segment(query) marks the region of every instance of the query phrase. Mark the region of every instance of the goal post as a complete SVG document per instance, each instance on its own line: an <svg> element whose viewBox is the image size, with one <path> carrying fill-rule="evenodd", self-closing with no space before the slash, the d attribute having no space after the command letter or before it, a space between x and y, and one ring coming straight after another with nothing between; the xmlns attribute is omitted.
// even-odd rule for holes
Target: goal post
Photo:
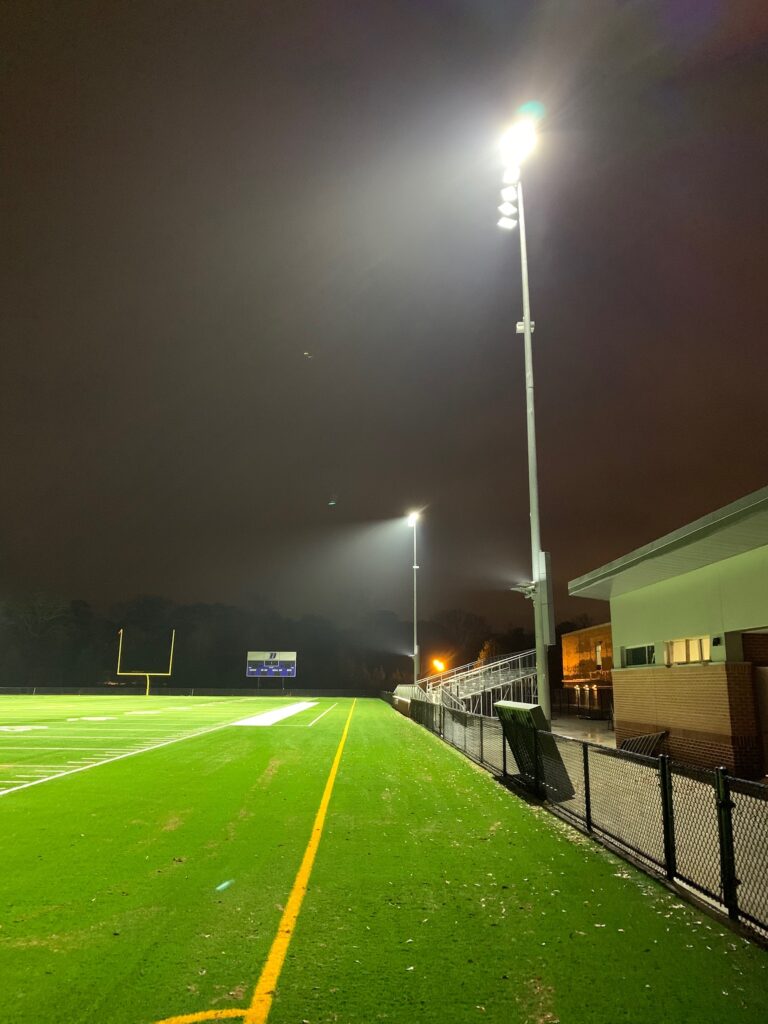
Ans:
<svg viewBox="0 0 768 1024"><path fill-rule="evenodd" d="M151 689L151 677L168 678L172 675L173 660L175 643L175 629L171 629L170 647L170 651L167 671L143 670L125 670L121 668L122 651L124 634L124 629L121 627L118 632L119 641L118 645L117 676L140 676L146 678L146 686L145 695L149 697Z"/></svg>

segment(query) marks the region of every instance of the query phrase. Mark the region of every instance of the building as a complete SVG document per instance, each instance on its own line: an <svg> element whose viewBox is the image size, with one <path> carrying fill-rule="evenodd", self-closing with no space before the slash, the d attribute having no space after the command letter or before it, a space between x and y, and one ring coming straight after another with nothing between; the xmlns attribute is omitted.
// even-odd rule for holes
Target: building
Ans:
<svg viewBox="0 0 768 1024"><path fill-rule="evenodd" d="M634 735L666 731L666 750L676 760L708 767L723 765L736 774L754 778L765 774L768 751L768 486L585 575L569 583L569 594L610 601L614 653L613 682L614 715L617 744Z"/></svg>
<svg viewBox="0 0 768 1024"><path fill-rule="evenodd" d="M612 687L613 649L611 623L605 623L562 634L561 638L562 648L562 687L566 694L568 710L587 717L610 717L612 705Z"/></svg>

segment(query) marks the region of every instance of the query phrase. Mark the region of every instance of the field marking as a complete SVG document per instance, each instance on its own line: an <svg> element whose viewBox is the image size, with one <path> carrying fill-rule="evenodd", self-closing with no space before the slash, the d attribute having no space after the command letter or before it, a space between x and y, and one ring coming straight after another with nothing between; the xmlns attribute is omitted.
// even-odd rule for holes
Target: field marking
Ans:
<svg viewBox="0 0 768 1024"><path fill-rule="evenodd" d="M324 826L327 812L356 703L356 697L350 709L315 818L311 834L266 961L254 991L250 1006L245 1010L234 1009L205 1011L162 1019L158 1024L196 1024L203 1021L240 1018L244 1024L265 1024L270 1012L276 988L308 886L309 880Z"/></svg>
<svg viewBox="0 0 768 1024"><path fill-rule="evenodd" d="M25 783L21 785L15 785L8 789L0 790L0 798L15 792L50 781L94 768L146 752L158 749L192 738L210 733L231 726L231 722L224 722L209 728L182 735L168 740L135 750L131 750L124 753L91 763L57 773L35 781Z"/></svg>
<svg viewBox="0 0 768 1024"><path fill-rule="evenodd" d="M5 751L32 750L49 750L72 751L99 750L109 752L112 748L103 745L95 746L47 746L30 746L16 746L12 748L1 748ZM113 748L119 750L123 748Z"/></svg>
<svg viewBox="0 0 768 1024"><path fill-rule="evenodd" d="M323 712L312 721L308 724L307 728L311 727L323 718L329 711L333 710L333 708L337 706L337 702Z"/></svg>
<svg viewBox="0 0 768 1024"><path fill-rule="evenodd" d="M60 768L62 763L47 763L25 762L14 763L4 762L0 766L1 770L10 769L14 769L20 767L35 769L43 769Z"/></svg>
<svg viewBox="0 0 768 1024"><path fill-rule="evenodd" d="M4 725L0 726L0 732L19 733L34 730L42 730L50 728L45 725L36 725L32 724L28 725L24 724L20 724L16 725Z"/></svg>
<svg viewBox="0 0 768 1024"><path fill-rule="evenodd" d="M309 709L317 706L317 701L301 701L282 708L275 709L231 723L235 726L253 726L264 727L271 726L275 723Z"/></svg>
<svg viewBox="0 0 768 1024"><path fill-rule="evenodd" d="M53 741L50 745L0 744L0 755L14 755L18 751L27 750L75 752L90 751L97 753L96 757L62 759L61 765L50 765L61 770L43 776L29 774L28 769L37 767L21 760L5 765L3 773L9 770L15 774L15 779L0 779L0 797L16 791L138 754L223 728L233 723L229 720L204 729L182 730L180 734L174 736L172 723L167 723L161 730L124 728L117 732L103 732L99 726L82 733L73 733L66 723L60 720L50 726L9 726L3 737L7 740L43 739L43 737L22 735L30 729L49 729L44 739ZM215 706L226 707L253 699L252 697L234 697L199 703L196 708ZM109 739L110 743L103 742L89 746L72 745L60 746L54 744L73 738L86 738L103 741ZM135 746L144 738L155 741L146 746ZM125 745L114 744L116 738L123 740ZM175 712L181 709L175 707L164 709ZM35 781L21 781L28 778Z"/></svg>

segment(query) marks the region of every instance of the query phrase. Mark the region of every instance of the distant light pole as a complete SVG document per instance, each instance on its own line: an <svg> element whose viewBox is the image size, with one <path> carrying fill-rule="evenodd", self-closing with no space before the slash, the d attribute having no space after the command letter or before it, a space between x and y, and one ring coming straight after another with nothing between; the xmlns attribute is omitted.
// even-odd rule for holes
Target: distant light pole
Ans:
<svg viewBox="0 0 768 1024"><path fill-rule="evenodd" d="M523 311L523 320L516 325L517 332L524 335L529 489L532 572L532 597L534 605L538 701L549 723L551 719L551 706L548 681L547 648L554 640L551 634L551 602L549 596L549 582L545 556L541 549L539 511L532 352L532 333L535 327L530 314L527 252L522 183L520 179L520 166L536 146L537 137L535 121L530 118L520 118L504 135L501 141L501 148L504 165L501 212L498 227L512 231L519 225Z"/></svg>
<svg viewBox="0 0 768 1024"><path fill-rule="evenodd" d="M413 563L412 567L413 573L413 681L416 686L419 676L418 618L417 609L417 574L418 570L417 557L417 526L420 516L419 511L412 511L407 518L407 524L413 531Z"/></svg>

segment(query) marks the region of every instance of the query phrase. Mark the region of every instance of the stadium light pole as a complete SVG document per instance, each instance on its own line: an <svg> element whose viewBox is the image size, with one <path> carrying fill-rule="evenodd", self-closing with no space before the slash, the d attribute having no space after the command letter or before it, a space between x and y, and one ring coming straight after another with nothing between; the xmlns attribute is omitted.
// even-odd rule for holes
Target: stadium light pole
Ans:
<svg viewBox="0 0 768 1024"><path fill-rule="evenodd" d="M545 631L551 610L545 567L545 558L541 548L534 401L534 388L532 350L532 335L535 325L531 319L528 274L528 266L521 166L536 146L537 137L535 120L521 117L504 134L501 141L501 149L504 167L501 197L499 228L511 231L519 226L523 315L523 321L516 326L517 332L524 335L529 494L532 570L536 649L536 668L538 701L549 724L551 713L547 659L547 637Z"/></svg>
<svg viewBox="0 0 768 1024"><path fill-rule="evenodd" d="M413 562L412 566L413 576L413 682L416 686L419 676L418 618L417 609L417 576L418 568L417 559L417 526L420 516L419 511L413 511L407 515L407 525L413 530Z"/></svg>

